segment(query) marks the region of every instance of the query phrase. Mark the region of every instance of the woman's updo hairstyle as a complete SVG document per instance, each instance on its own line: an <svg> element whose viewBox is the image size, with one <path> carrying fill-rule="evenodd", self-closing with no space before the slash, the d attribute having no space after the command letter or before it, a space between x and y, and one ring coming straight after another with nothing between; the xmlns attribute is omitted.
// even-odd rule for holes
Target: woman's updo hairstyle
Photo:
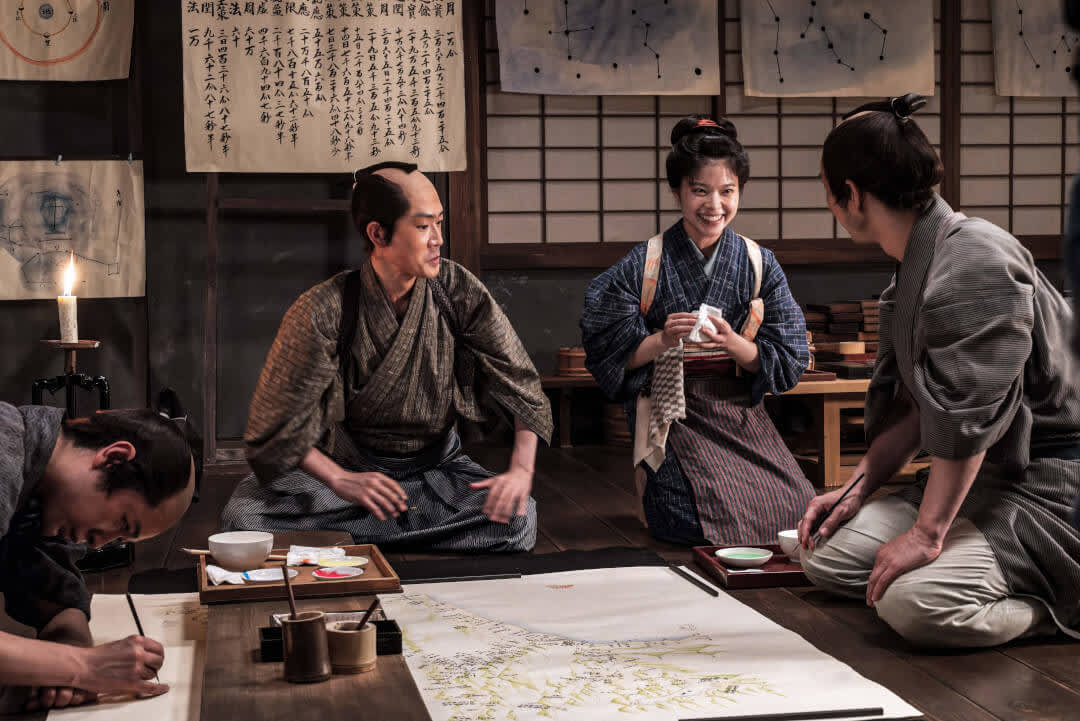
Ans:
<svg viewBox="0 0 1080 721"><path fill-rule="evenodd" d="M842 122L833 129L825 140L822 156L822 165L826 181L839 206L846 207L851 195L846 181L851 180L861 191L871 193L887 206L894 209L918 209L929 201L943 178L943 167L939 156L924 133L909 117L926 103L926 97L912 93L897 98L865 104L846 114Z"/></svg>
<svg viewBox="0 0 1080 721"><path fill-rule="evenodd" d="M750 167L748 155L742 145L737 139L737 131L733 123L725 118L715 121L703 115L691 115L679 121L672 130L670 140L673 147L666 160L667 179L672 190L678 190L685 178L691 178L705 165L720 160L727 160L731 170L738 178L740 191L749 178Z"/></svg>

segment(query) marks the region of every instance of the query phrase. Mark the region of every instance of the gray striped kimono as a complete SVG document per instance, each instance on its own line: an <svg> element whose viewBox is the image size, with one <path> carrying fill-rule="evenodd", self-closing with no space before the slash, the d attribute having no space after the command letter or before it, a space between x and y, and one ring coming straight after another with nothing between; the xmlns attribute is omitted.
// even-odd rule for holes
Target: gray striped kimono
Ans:
<svg viewBox="0 0 1080 721"><path fill-rule="evenodd" d="M530 498L527 516L513 519L509 525L492 523L480 512L487 494L468 485L493 475L463 454L454 427L459 419L478 422L499 414L511 421L516 418L547 442L552 430L550 407L533 364L505 315L480 281L457 263L442 260L438 280L456 314L452 326L439 307L425 278L417 279L404 315L399 321L369 261L362 265L359 313L348 378L343 377L337 346L342 314L344 272L303 293L286 314L263 369L250 408L244 443L254 474L240 482L222 515L224 529L324 529L350 532L358 542L416 546L437 550L529 550L536 540L535 504ZM343 500L297 466L312 447L317 447L349 471L380 471L402 484L414 509L385 521Z"/></svg>
<svg viewBox="0 0 1080 721"><path fill-rule="evenodd" d="M1069 524L1070 507L1080 487L1080 390L1077 386L1077 359L1068 352L1073 313L1065 300L1037 268L1029 252L1007 232L977 217L959 221L935 248L938 232L952 216L951 208L937 196L913 227L902 264L880 300L880 347L866 405L866 430L871 439L885 428L896 394L905 389L919 408L922 448L937 458L962 459L986 451L985 461L958 514L971 520L987 537L1014 594L1039 597L1051 608L1060 624L1075 629L1080 625L1080 533ZM918 483L900 492L902 498L920 504L927 477L923 473Z"/></svg>

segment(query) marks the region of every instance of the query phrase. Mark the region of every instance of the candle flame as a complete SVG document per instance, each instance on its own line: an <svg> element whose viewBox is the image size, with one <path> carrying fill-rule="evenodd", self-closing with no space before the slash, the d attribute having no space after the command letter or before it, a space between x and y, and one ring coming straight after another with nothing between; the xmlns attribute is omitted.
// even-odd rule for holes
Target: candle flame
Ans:
<svg viewBox="0 0 1080 721"><path fill-rule="evenodd" d="M74 256L72 251L70 258L69 263L64 272L64 296L71 296L72 288L75 282L75 273Z"/></svg>

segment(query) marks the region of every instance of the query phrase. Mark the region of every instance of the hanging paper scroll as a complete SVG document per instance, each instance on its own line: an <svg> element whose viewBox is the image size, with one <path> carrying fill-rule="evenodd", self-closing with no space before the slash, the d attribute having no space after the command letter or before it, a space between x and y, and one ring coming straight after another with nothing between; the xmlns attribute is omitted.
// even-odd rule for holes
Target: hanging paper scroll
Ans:
<svg viewBox="0 0 1080 721"><path fill-rule="evenodd" d="M145 295L145 254L143 172L142 161L5 161L0 167L0 300L13 300L54 298L62 293L63 271L73 254L78 284L73 290L76 297L137 297Z"/></svg>
<svg viewBox="0 0 1080 721"><path fill-rule="evenodd" d="M1063 2L1048 0L995 0L992 4L995 92L1001 96L1055 97L1076 96L1076 85L1074 81L1073 53L1080 41L1080 33L1068 26L1064 18Z"/></svg>
<svg viewBox="0 0 1080 721"><path fill-rule="evenodd" d="M570 3L559 0L499 0L495 5L500 64L499 75L502 91L551 94L684 94L707 95L721 93L719 60L717 3L713 0L682 0L676 4L660 0L602 0Z"/></svg>
<svg viewBox="0 0 1080 721"><path fill-rule="evenodd" d="M408 2L338 2L315 0L304 2L184 2L182 25L186 166L191 172L345 172L383 161L414 162L424 171L449 171L465 169L464 75L460 2L428 0Z"/></svg>
<svg viewBox="0 0 1080 721"><path fill-rule="evenodd" d="M819 0L815 2L800 0L757 0L741 4L741 38L745 95L751 96L809 96L826 97L899 95L912 92L933 96L935 88L934 65L934 18L931 0L910 0L900 3L889 0L869 0L858 4L841 0Z"/></svg>
<svg viewBox="0 0 1080 721"><path fill-rule="evenodd" d="M129 76L135 0L6 0L0 9L0 79L27 81L89 81L125 78Z"/></svg>

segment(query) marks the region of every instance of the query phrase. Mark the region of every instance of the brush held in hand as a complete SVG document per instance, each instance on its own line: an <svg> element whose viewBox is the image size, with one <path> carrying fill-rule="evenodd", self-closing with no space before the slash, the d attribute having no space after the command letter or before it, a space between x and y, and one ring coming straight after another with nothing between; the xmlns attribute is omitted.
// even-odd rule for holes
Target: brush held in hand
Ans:
<svg viewBox="0 0 1080 721"><path fill-rule="evenodd" d="M851 485L845 490L837 501L829 508L827 512L819 516L813 523L810 530L810 536L816 538L821 525L829 518L846 497L859 483L866 474L862 472Z"/></svg>

